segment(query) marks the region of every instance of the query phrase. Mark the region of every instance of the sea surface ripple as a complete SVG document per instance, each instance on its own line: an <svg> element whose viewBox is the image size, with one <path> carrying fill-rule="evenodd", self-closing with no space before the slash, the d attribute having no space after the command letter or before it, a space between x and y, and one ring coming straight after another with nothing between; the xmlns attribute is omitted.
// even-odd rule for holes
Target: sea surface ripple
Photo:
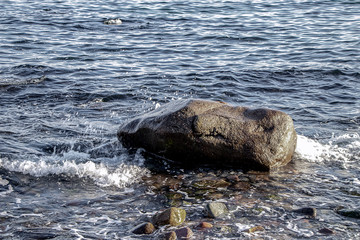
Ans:
<svg viewBox="0 0 360 240"><path fill-rule="evenodd" d="M360 2L355 0L255 0L251 1L185 0L162 1L158 0L135 1L95 0L28 0L2 0L0 13L0 238L5 239L139 239L129 232L136 222L166 206L163 195L151 192L142 179L154 171L142 150L132 151L123 148L116 138L116 132L120 124L132 117L158 107L174 99L197 98L223 101L230 104L278 109L288 113L294 120L299 139L291 171L285 170L273 174L270 189L278 189L281 199L259 200L255 206L239 206L232 210L235 216L260 207L265 210L260 216L247 219L240 217L227 223L234 231L222 232L218 229L201 236L205 239L227 239L261 237L266 239L323 238L318 229L329 228L335 231L331 239L356 239L360 237L360 220L338 215L334 209L347 208L359 208L360 182ZM319 208L318 220L307 222L286 214L287 205L293 208L307 206ZM242 228L256 225L259 221L272 222L265 233L245 234ZM169 175L176 176L180 174L192 179L200 173L175 169L165 163L161 166ZM186 209L192 212L201 207L206 201L195 201ZM254 189L262 189L262 183L254 183ZM199 220L194 212L192 218ZM256 191L247 197L256 196Z"/></svg>

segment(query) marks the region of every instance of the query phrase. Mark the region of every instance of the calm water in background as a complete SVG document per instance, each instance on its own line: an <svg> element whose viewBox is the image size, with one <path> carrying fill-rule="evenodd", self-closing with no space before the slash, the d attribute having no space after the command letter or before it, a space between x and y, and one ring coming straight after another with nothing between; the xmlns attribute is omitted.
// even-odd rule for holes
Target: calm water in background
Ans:
<svg viewBox="0 0 360 240"><path fill-rule="evenodd" d="M120 1L86 0L40 1L2 0L0 17L0 239L26 239L38 236L61 239L101 238L108 239L137 239L129 231L142 216L164 208L157 194L149 193L139 179L150 172L140 151L130 153L117 142L116 131L120 124L132 117L179 98L200 98L253 107L267 107L284 111L293 117L299 137L294 169L300 173L294 176L281 172L273 176L274 184L287 182L292 184L284 196L292 200L293 208L306 206L317 207L320 212L315 230L291 218L285 220L282 210L266 210L263 218L281 222L278 227L270 228L260 237L272 239L324 238L317 233L318 228L326 227L336 231L333 239L360 238L359 220L340 216L331 210L337 207L359 208L360 192L360 96L360 2L353 0L325 1L321 0L219 1ZM242 233L244 222L234 220L237 232L226 233L219 231L211 232L203 238L215 239L251 237ZM105 25L103 20L122 18L122 25ZM248 226L257 225L261 218L249 220ZM186 207L190 212L205 202Z"/></svg>

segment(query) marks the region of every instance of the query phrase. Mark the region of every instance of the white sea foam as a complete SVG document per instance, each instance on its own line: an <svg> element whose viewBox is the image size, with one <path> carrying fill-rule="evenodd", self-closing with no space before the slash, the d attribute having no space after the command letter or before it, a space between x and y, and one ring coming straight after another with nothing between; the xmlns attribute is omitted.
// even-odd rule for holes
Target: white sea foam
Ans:
<svg viewBox="0 0 360 240"><path fill-rule="evenodd" d="M118 159L119 164L110 166L103 163L97 163L90 160L89 155L85 153L82 153L71 151L61 156L54 156L33 160L18 160L0 159L0 166L10 171L13 171L31 175L37 177L42 177L52 175L67 175L72 177L87 178L93 179L95 183L101 186L110 186L125 187L138 181L143 176L148 173L148 170L142 166L142 160L140 154L136 154L135 158L133 162L135 164L125 163L122 158L116 159L111 161L115 163Z"/></svg>
<svg viewBox="0 0 360 240"><path fill-rule="evenodd" d="M296 152L297 156L305 160L312 162L335 162L346 163L355 161L360 159L358 153L360 149L360 138L358 134L345 134L337 137L333 136L332 138L325 142L321 142L304 136L298 135L297 145Z"/></svg>

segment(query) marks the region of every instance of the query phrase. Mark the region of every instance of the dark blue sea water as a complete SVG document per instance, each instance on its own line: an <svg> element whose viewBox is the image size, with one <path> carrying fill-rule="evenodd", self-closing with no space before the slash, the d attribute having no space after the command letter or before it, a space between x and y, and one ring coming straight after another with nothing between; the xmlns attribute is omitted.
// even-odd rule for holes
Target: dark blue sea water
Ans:
<svg viewBox="0 0 360 240"><path fill-rule="evenodd" d="M236 219L214 221L214 228L206 232L194 230L194 239L357 239L360 235L360 219L341 216L335 211L340 208L351 209L360 207L360 2L355 0L261 0L247 1L185 0L179 1L51 0L1 0L0 14L0 239L156 239L169 229L163 228L151 236L136 236L129 231L146 216L166 207L164 196L152 190L142 182L142 177L152 173L141 150L134 153L125 149L117 142L116 131L120 124L134 116L158 107L174 99L198 98L223 101L235 105L272 108L284 111L293 118L299 138L295 157L290 170L281 170L270 174L269 186L277 191L277 197L255 198L265 183L254 183L246 201L226 194L219 201L227 202ZM183 208L187 210L189 225L201 220L199 212L209 200L193 199L185 194ZM317 207L317 218L308 220L294 215L290 210L302 207ZM265 232L247 233L243 230L258 225L264 226ZM163 162L170 176L180 172ZM198 172L183 172L185 179L192 179ZM116 25L103 23L115 19L122 19L122 24ZM324 228L331 229L335 234L325 235L318 231Z"/></svg>

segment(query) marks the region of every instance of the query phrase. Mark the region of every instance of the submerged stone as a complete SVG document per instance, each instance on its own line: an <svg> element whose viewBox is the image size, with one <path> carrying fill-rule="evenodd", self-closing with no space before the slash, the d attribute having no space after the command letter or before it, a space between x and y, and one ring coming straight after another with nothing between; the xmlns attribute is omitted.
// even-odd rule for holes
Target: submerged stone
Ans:
<svg viewBox="0 0 360 240"><path fill-rule="evenodd" d="M335 234L335 231L331 229L327 228L323 228L318 231L318 232L325 235L330 235Z"/></svg>
<svg viewBox="0 0 360 240"><path fill-rule="evenodd" d="M358 209L341 209L337 211L338 213L339 214L346 217L355 218L360 219L360 208L356 208Z"/></svg>
<svg viewBox="0 0 360 240"><path fill-rule="evenodd" d="M250 228L245 231L245 232L252 233L259 231L265 231L264 227L260 226L256 226L251 228Z"/></svg>
<svg viewBox="0 0 360 240"><path fill-rule="evenodd" d="M239 191L248 191L250 189L251 185L249 182L239 182L231 186L231 190L232 189Z"/></svg>
<svg viewBox="0 0 360 240"><path fill-rule="evenodd" d="M294 212L302 214L307 216L311 218L315 218L317 214L317 212L315 208L307 207L299 209L298 209L294 211Z"/></svg>
<svg viewBox="0 0 360 240"><path fill-rule="evenodd" d="M245 169L268 170L285 165L291 160L296 146L297 137L291 117L280 111L265 109L250 109L246 107L233 106L219 102L200 100L176 100L141 116L137 117L122 125L118 132L118 137L125 147L144 148L149 152L186 165L193 166L197 164L213 165L219 167L233 167Z"/></svg>
<svg viewBox="0 0 360 240"><path fill-rule="evenodd" d="M225 188L229 186L231 184L223 179L205 179L203 180L196 181L192 184L192 188L193 187L197 189L212 189Z"/></svg>

